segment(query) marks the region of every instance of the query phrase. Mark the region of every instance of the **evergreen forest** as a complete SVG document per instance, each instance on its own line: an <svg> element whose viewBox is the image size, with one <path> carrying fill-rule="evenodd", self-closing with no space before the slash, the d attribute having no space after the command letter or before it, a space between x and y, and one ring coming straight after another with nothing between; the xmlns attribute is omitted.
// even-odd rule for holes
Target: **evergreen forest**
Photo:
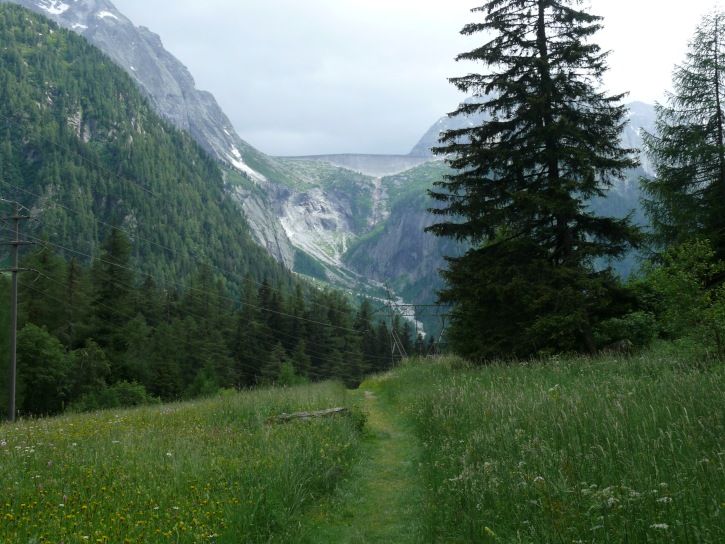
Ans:
<svg viewBox="0 0 725 544"><path fill-rule="evenodd" d="M392 332L411 350L412 326L398 317L381 319L372 303L329 288L316 286L286 270L253 241L239 207L227 198L221 168L193 140L158 117L127 75L80 37L18 6L1 4L0 9L0 190L4 217L14 216L13 201L19 204L19 236L29 244L21 246L17 362L18 369L17 410L24 415L54 414L69 407L84 409L189 398L229 388L333 378L353 384L369 371L388 367L394 360L389 346ZM4 222L4 239L14 240L13 221ZM0 396L6 397L8 371L0 373ZM10 280L8 274L2 281L3 300L9 300ZM4 246L6 268L10 266L11 246ZM0 309L3 322L9 321L7 302ZM7 354L7 324L0 334Z"/></svg>

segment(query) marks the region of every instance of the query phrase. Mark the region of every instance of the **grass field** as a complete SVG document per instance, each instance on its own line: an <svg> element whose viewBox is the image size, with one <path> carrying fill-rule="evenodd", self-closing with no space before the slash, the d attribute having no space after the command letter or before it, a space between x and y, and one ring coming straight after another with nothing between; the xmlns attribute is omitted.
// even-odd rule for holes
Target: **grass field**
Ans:
<svg viewBox="0 0 725 544"><path fill-rule="evenodd" d="M263 542L286 535L292 521L309 503L331 491L355 458L360 434L354 417L337 417L309 424L303 422L267 425L266 419L273 414L350 405L350 396L341 385L328 383L296 388L249 392L190 403L125 411L113 411L18 422L0 426L0 542L12 543L61 542Z"/></svg>
<svg viewBox="0 0 725 544"><path fill-rule="evenodd" d="M453 543L457 542L598 543L725 543L725 371L722 365L707 366L678 359L665 351L626 358L560 359L474 368L456 358L407 362L391 373L371 377L355 392L333 383L240 393L192 403L0 424L0 542L162 542ZM269 425L266 418L285 412L336 407L354 407L352 415L314 421ZM367 428L360 432L361 411L367 412Z"/></svg>
<svg viewBox="0 0 725 544"><path fill-rule="evenodd" d="M478 370L465 368L464 362L451 360L428 367L418 365L400 369L395 375L396 396L422 443L422 469L428 492L424 513L428 542L697 543L725 543L725 375L722 365L709 368L675 362L670 355L654 352L625 359L554 359L533 364L499 365Z"/></svg>

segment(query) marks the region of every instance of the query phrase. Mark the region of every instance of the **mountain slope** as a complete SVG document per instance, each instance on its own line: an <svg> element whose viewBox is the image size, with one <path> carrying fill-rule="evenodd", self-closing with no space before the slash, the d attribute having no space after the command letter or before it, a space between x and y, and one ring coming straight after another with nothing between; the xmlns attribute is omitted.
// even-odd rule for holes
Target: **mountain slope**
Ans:
<svg viewBox="0 0 725 544"><path fill-rule="evenodd" d="M195 272L204 260L226 273L227 279L238 287L246 273L260 280L291 283L292 279L252 238L243 216L225 191L224 179L217 163L190 137L172 127L151 109L131 79L84 39L23 8L0 3L0 159L0 187L3 199L20 201L39 222L28 225L32 232L44 232L56 248L86 261L97 254L99 243L107 234L107 225L117 221L130 235L134 244L134 262L139 272L151 274L159 283L177 282Z"/></svg>
<svg viewBox="0 0 725 544"><path fill-rule="evenodd" d="M382 178L381 185L388 197L388 209L386 219L378 224L371 232L354 243L345 254L345 262L361 275L389 285L407 301L418 303L432 303L435 297L434 291L443 285L437 271L445 266L444 255L454 256L464 251L463 246L448 239L439 238L423 231L437 220L427 209L435 205L426 193L432 182L440 179L447 169L442 161L434 161L396 175Z"/></svg>
<svg viewBox="0 0 725 544"><path fill-rule="evenodd" d="M75 0L71 2L56 0L0 0L0 3L18 4L52 19L61 26L81 35L111 58L113 62L125 70L149 100L156 112L176 127L189 133L197 143L231 170L235 170L252 182L265 187L262 191L247 190L234 184L234 198L244 209L257 241L279 261L291 267L294 251L279 222L270 212L272 207L265 194L274 190L268 186L286 178L284 168L275 160L263 154L238 137L229 120L210 93L196 89L194 79L186 67L163 47L160 37L144 27L136 27L108 0Z"/></svg>

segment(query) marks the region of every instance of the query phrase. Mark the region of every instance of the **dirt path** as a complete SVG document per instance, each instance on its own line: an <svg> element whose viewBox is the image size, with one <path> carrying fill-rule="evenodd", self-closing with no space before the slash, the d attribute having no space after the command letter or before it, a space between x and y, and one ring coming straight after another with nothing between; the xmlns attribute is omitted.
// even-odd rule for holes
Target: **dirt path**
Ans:
<svg viewBox="0 0 725 544"><path fill-rule="evenodd" d="M418 444L414 436L406 429L392 405L385 400L385 393L377 388L361 392L364 407L368 415L367 423L369 434L365 441L364 457L348 479L331 499L309 514L310 526L303 529L302 541L311 544L358 544L363 543L410 544L422 542L418 514L421 505L422 489L415 470Z"/></svg>

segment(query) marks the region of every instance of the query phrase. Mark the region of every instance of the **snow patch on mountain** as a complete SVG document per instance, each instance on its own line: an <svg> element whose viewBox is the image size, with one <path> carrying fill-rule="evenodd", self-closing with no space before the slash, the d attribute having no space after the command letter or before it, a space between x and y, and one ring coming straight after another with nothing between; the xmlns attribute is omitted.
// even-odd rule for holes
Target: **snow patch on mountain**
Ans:
<svg viewBox="0 0 725 544"><path fill-rule="evenodd" d="M260 182L266 181L266 177L257 172L243 162L243 158L241 153L237 147L233 145L231 151L233 155L227 155L227 158L232 166L238 170L248 175L253 181Z"/></svg>
<svg viewBox="0 0 725 544"><path fill-rule="evenodd" d="M102 19L111 18L118 20L120 19L114 14L110 12L106 11L102 11L97 14L98 17Z"/></svg>
<svg viewBox="0 0 725 544"><path fill-rule="evenodd" d="M60 15L67 11L71 6L59 0L44 0L38 3L38 7L43 10L52 15Z"/></svg>

